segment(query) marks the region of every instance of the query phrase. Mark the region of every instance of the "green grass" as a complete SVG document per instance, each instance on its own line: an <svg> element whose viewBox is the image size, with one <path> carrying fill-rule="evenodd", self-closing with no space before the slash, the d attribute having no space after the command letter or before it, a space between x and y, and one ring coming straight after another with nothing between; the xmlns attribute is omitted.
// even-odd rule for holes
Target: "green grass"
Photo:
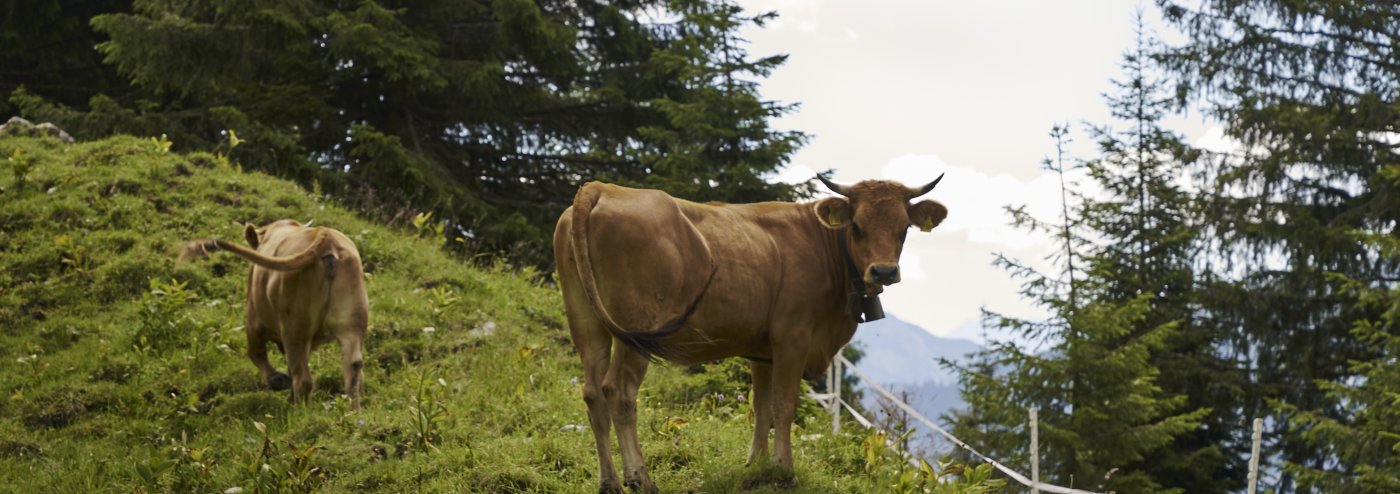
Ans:
<svg viewBox="0 0 1400 494"><path fill-rule="evenodd" d="M413 232L370 222L289 182L240 170L217 155L179 155L152 139L118 137L68 146L51 139L0 138L0 401L0 492L221 492L236 486L247 492L595 492L597 466L580 391L581 370L564 326L561 299L533 270L474 266ZM312 367L318 389L307 405L289 405L287 393L268 390L245 355L242 314L247 263L228 254L176 267L174 259L178 243L201 236L240 241L243 222L259 223L289 217L339 229L356 241L365 263L371 307L363 409L351 412L340 397L339 354L333 344L314 353ZM656 364L641 391L639 427L653 477L664 492L727 492L745 489L745 480L772 477L762 467L744 468L751 427L748 405L734 398L748 389L746 366L725 361L699 369ZM828 417L809 401L800 409L796 446L798 492L888 492L894 470L868 464L861 434L830 435ZM754 492L782 492L777 481ZM285 366L273 351L274 366Z"/></svg>

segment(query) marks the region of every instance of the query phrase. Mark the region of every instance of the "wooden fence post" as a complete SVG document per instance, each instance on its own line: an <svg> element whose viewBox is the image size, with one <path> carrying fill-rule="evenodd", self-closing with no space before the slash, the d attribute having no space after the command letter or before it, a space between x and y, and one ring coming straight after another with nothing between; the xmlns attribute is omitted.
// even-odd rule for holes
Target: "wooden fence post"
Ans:
<svg viewBox="0 0 1400 494"><path fill-rule="evenodd" d="M841 398L842 377L841 366L841 350L838 350L836 357L832 360L830 381L831 385L827 388L831 394L831 405L832 425L833 435L838 434L840 430Z"/></svg>
<svg viewBox="0 0 1400 494"><path fill-rule="evenodd" d="M1248 487L1247 494L1255 494L1258 482L1258 473L1263 421L1260 417L1253 420L1252 449L1249 465L1248 482Z"/></svg>
<svg viewBox="0 0 1400 494"><path fill-rule="evenodd" d="M1031 438L1030 447L1030 451L1032 482L1031 494L1040 494L1038 487L1040 483L1039 470L1038 439L1038 408L1030 408L1029 413Z"/></svg>

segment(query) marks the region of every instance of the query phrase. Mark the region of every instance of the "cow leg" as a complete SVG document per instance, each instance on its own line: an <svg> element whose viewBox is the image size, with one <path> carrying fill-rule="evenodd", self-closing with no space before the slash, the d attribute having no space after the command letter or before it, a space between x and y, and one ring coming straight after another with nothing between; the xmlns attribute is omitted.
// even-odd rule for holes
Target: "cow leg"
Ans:
<svg viewBox="0 0 1400 494"><path fill-rule="evenodd" d="M288 375L276 371L269 361L268 354L267 341L262 335L262 329L250 322L245 328L245 333L247 337L247 355L260 372L265 382L271 389L278 391L289 389L291 381Z"/></svg>
<svg viewBox="0 0 1400 494"><path fill-rule="evenodd" d="M309 398L313 388L313 380L310 370L309 363L311 351L311 341L285 341L284 346L292 383L292 401L299 403L305 403Z"/></svg>
<svg viewBox="0 0 1400 494"><path fill-rule="evenodd" d="M640 447L636 425L637 414L636 399L638 389L647 372L649 361L644 357L621 342L617 340L613 347L613 357L607 376L604 381L603 391L609 402L623 460L625 484L636 492L652 493L657 492L657 488L650 478L645 465L645 459Z"/></svg>
<svg viewBox="0 0 1400 494"><path fill-rule="evenodd" d="M784 345L775 347L772 377L774 425L775 423L773 460L778 466L791 469L793 465L791 446L791 429L793 424L807 350L807 340L800 338L795 338Z"/></svg>
<svg viewBox="0 0 1400 494"><path fill-rule="evenodd" d="M748 461L748 465L762 460L768 453L769 434L772 427L773 417L772 382L772 365L767 362L751 361L752 393L752 403L755 419L755 428Z"/></svg>
<svg viewBox="0 0 1400 494"><path fill-rule="evenodd" d="M358 334L349 334L341 337L339 342L342 354L343 388L343 393L347 395L351 402L351 408L355 410L359 409L363 377L362 372L363 366L362 347L363 333Z"/></svg>
<svg viewBox="0 0 1400 494"><path fill-rule="evenodd" d="M583 398L586 405L591 429L594 435L596 450L599 461L600 483L599 493L622 493L623 489L617 475L612 456L609 437L611 430L612 420L607 399L604 392L604 382L610 361L612 337L604 332L601 338L588 339L574 338L583 366L584 381Z"/></svg>

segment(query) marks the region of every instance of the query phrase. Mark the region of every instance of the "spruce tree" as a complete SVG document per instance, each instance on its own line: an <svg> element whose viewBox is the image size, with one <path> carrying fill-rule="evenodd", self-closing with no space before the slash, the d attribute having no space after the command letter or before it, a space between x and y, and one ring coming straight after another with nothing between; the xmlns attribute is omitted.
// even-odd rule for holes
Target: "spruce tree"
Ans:
<svg viewBox="0 0 1400 494"><path fill-rule="evenodd" d="M1321 381L1317 383L1329 405L1347 411L1342 417L1330 417L1318 411L1285 405L1284 410L1291 418L1290 428L1300 433L1302 442L1328 454L1331 463L1321 468L1302 463L1287 462L1283 469L1297 478L1298 490L1344 494L1375 494L1400 492L1400 364L1400 288L1381 288L1351 280L1338 280L1343 290L1352 291L1366 312L1381 312L1375 320L1362 319L1356 322L1350 334L1359 342L1375 350L1375 358L1350 362L1349 369L1356 377L1346 382ZM1362 235L1358 236L1390 257L1400 255L1400 241L1390 235ZM1385 174L1400 179L1400 166L1390 164Z"/></svg>
<svg viewBox="0 0 1400 494"><path fill-rule="evenodd" d="M1243 486L1245 458L1242 454L1249 419L1238 417L1235 397L1242 384L1240 375L1217 351L1227 339L1220 329L1198 315L1201 307L1195 273L1201 240L1191 192L1183 189L1198 153L1161 123L1174 104L1164 83L1153 75L1150 57L1156 44L1138 13L1136 46L1123 56L1122 77L1113 81L1114 91L1104 97L1116 124L1091 127L1100 155L1085 164L1089 175L1102 191L1095 200L1085 202L1085 226L1095 238L1085 277L1094 281L1096 300L1112 303L1127 303L1148 295L1152 305L1139 326L1146 328L1175 324L1177 328L1151 360L1161 373L1158 382L1166 396L1185 397L1185 410L1207 410L1203 425L1148 456L1141 466L1164 485L1195 493L1224 492Z"/></svg>
<svg viewBox="0 0 1400 494"><path fill-rule="evenodd" d="M79 2L59 0L8 0L0 5L0 121L15 115L18 109L8 101L8 95L22 87L26 92L42 94L56 102L69 105L85 105L94 94L122 95L129 91L129 84L111 67L103 64L101 54L92 48L102 39L89 25L88 20L95 15L130 11L132 0L92 0Z"/></svg>
<svg viewBox="0 0 1400 494"><path fill-rule="evenodd" d="M1335 386L1354 386L1360 379L1355 363L1375 361L1381 348L1352 334L1362 321L1380 321L1379 307L1357 301L1358 290L1342 290L1339 280L1380 289L1400 278L1400 263L1371 244L1357 241L1355 234L1393 235L1400 208L1382 170L1400 159L1393 136L1400 130L1400 53L1400 5L1394 2L1241 0L1182 3L1159 0L1165 19L1187 36L1183 44L1162 50L1158 60L1179 81L1179 103L1203 106L1241 146L1237 151L1215 155L1200 171L1210 183L1202 198L1205 234L1217 239L1201 257L1214 263L1212 279L1204 280L1203 313L1231 336L1222 352L1248 373L1249 385L1243 388L1236 411L1241 417L1271 415L1264 452L1266 473L1278 470L1268 464L1274 457L1294 466L1264 483L1284 493L1298 490L1296 471L1325 471L1342 461L1341 454L1308 441L1315 424L1346 421L1367 409L1364 403L1335 399Z"/></svg>
<svg viewBox="0 0 1400 494"><path fill-rule="evenodd" d="M336 1L332 0L226 1L133 0L131 11L96 15L90 24L107 39L98 45L104 60L132 82L136 94L119 100L95 94L86 106L54 100L38 89L11 96L25 114L60 123L78 136L92 137L115 132L168 136L179 149L216 149L232 129L244 141L232 154L241 165L292 178L393 218L405 208L435 211L453 223L446 231L494 252L525 261L547 263L548 234L580 183L593 179L664 188L684 197L738 201L797 199L811 192L811 187L768 183L761 178L779 168L806 137L801 133L770 130L768 120L793 108L760 99L755 84L783 61L783 57L749 58L736 34L741 27L765 21L768 15L744 16L736 5L695 1L570 2L519 0Z"/></svg>
<svg viewBox="0 0 1400 494"><path fill-rule="evenodd" d="M1157 383L1156 356L1179 331L1179 321L1151 323L1155 293L1142 293L1121 301L1112 297L1113 280L1091 275L1102 270L1102 260L1083 254L1093 250L1085 229L1095 227L1094 214L1100 214L1092 199L1074 193L1065 178L1063 147L1068 134L1066 126L1051 131L1057 145L1057 159L1047 161L1047 168L1062 177L1063 213L1058 223L1032 218L1022 209L1012 209L1016 224L1053 233L1060 244L1052 258L1059 272L1050 276L1002 256L996 261L1024 280L1022 294L1050 312L1049 320L1035 321L988 314L990 324L1025 340L1045 344L1048 349L1023 348L1013 342L996 342L975 356L971 365L959 369L962 394L969 408L952 416L955 433L986 453L1013 464L1025 465L1028 442L1027 409L1039 408L1042 480L1057 484L1121 492L1185 492L1152 474L1144 461L1197 427L1206 410L1182 411L1186 397L1166 393Z"/></svg>

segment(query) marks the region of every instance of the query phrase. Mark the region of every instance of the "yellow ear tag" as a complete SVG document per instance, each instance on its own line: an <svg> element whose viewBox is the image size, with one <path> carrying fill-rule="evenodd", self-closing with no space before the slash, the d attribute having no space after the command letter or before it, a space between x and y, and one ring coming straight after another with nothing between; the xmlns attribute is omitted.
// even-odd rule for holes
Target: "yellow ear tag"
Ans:
<svg viewBox="0 0 1400 494"><path fill-rule="evenodd" d="M833 227L841 225L841 221L834 211L828 214L828 223Z"/></svg>
<svg viewBox="0 0 1400 494"><path fill-rule="evenodd" d="M931 231L934 225L931 218L925 218L921 225L919 227L922 232L927 232Z"/></svg>

